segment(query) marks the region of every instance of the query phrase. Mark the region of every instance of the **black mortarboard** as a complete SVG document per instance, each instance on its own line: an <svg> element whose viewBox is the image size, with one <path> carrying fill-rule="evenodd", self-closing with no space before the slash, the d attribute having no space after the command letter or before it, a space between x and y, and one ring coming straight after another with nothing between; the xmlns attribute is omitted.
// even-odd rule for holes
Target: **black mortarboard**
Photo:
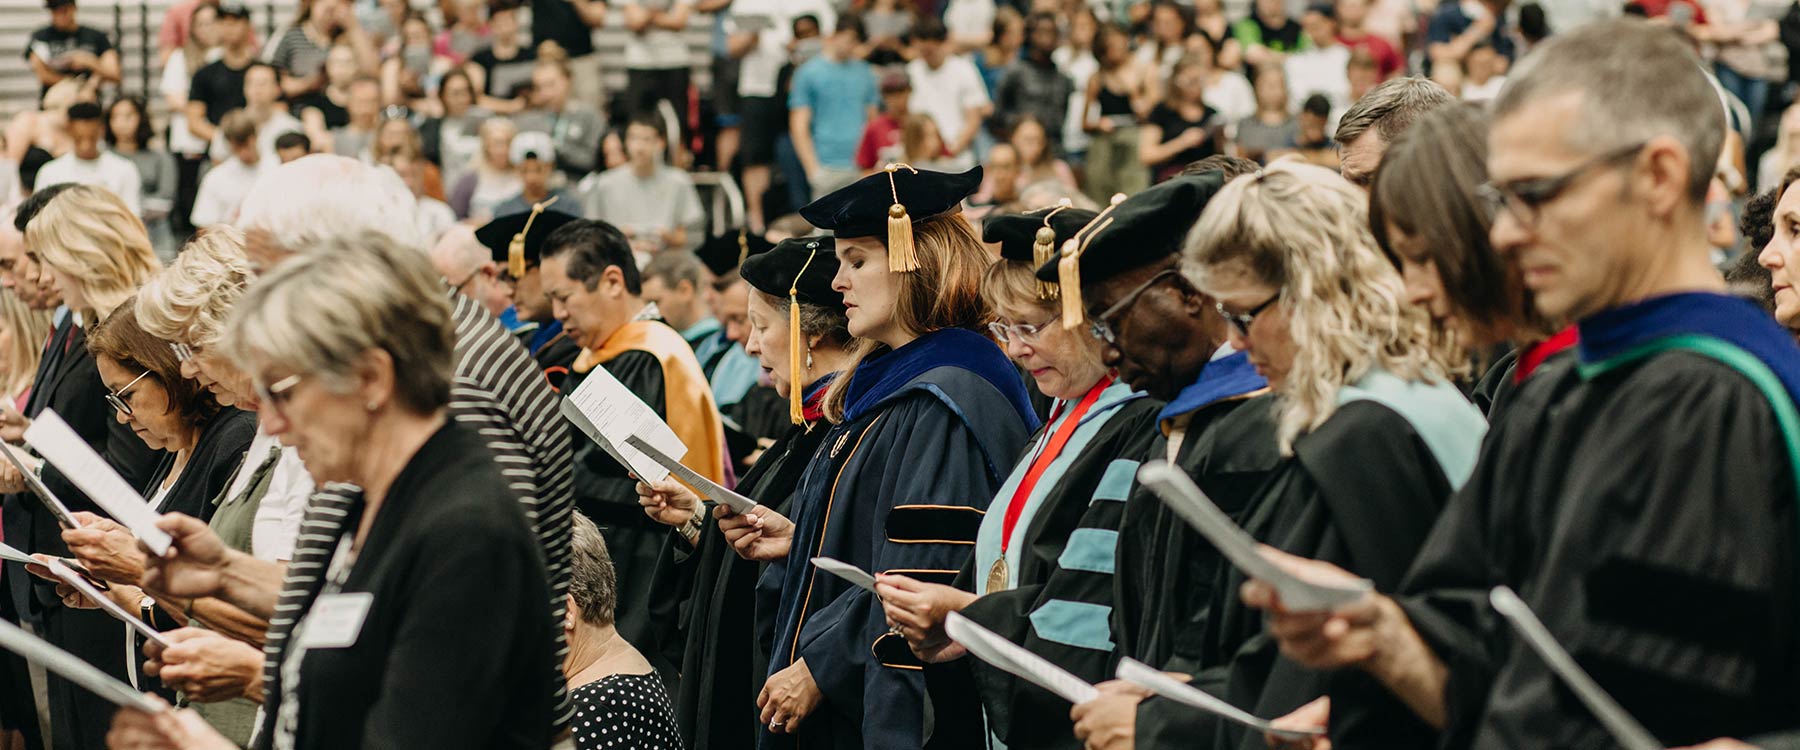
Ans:
<svg viewBox="0 0 1800 750"><path fill-rule="evenodd" d="M580 218L563 212L546 210L556 199L535 206L532 211L496 218L475 231L476 239L491 251L494 260L504 265L509 274L516 278L523 276L529 265L538 262L545 241L553 231Z"/></svg>
<svg viewBox="0 0 1800 750"><path fill-rule="evenodd" d="M816 236L783 240L767 252L749 257L740 268L740 274L750 286L766 294L789 298L790 416L795 425L804 422L802 356L807 345L801 328L800 303L843 309L843 295L831 287L839 267L835 251L835 240L830 237Z"/></svg>
<svg viewBox="0 0 1800 750"><path fill-rule="evenodd" d="M983 242L999 244L1002 258L1030 264L1033 269L1053 260L1060 245L1072 237L1096 216L1095 211L1071 208L1071 201L1065 199L1058 205L1025 213L990 216L983 223ZM1045 299L1053 299L1057 296L1055 283L1040 281L1040 295Z"/></svg>
<svg viewBox="0 0 1800 750"><path fill-rule="evenodd" d="M1081 304L1080 285L1100 281L1179 253L1187 234L1211 198L1224 186L1223 172L1213 171L1195 175L1183 175L1156 185L1121 201L1117 195L1112 206L1101 212L1071 240L1063 242L1057 260L1037 268L1038 279L1060 284L1064 305L1064 326L1077 327L1085 314Z"/></svg>
<svg viewBox="0 0 1800 750"><path fill-rule="evenodd" d="M802 208L799 213L813 226L832 231L837 237L850 238L879 236L885 231L888 239L889 267L894 272L916 271L917 263L912 241L911 224L959 209L962 200L979 189L983 172L979 166L959 174L919 170L905 164L888 164L882 172L865 177Z"/></svg>
<svg viewBox="0 0 1800 750"><path fill-rule="evenodd" d="M708 239L696 253L714 276L723 277L738 269L746 258L766 252L774 246L760 235L741 229L735 232L731 232Z"/></svg>

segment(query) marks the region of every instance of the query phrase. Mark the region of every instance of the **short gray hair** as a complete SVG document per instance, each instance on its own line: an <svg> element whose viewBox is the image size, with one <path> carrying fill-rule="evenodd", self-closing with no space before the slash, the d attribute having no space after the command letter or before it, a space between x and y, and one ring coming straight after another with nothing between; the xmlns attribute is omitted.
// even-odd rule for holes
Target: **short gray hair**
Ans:
<svg viewBox="0 0 1800 750"><path fill-rule="evenodd" d="M417 413L431 414L449 402L454 337L446 289L423 255L375 231L324 240L316 245L294 249L300 254L283 262L252 286L236 307L225 336L226 353L243 372L255 374L268 367L317 377L329 387L340 392L347 387L360 357L370 350L386 351L393 360L396 403Z"/></svg>
<svg viewBox="0 0 1800 750"><path fill-rule="evenodd" d="M291 253L324 246L321 241L339 235L379 231L402 246L421 253L427 249L416 220L417 202L411 191L391 169L336 155L315 154L278 166L258 179L240 204L236 225L245 232L266 231L275 246Z"/></svg>
<svg viewBox="0 0 1800 750"><path fill-rule="evenodd" d="M1660 136L1672 136L1687 149L1690 162L1689 195L1696 204L1704 201L1725 138L1726 116L1718 95L1690 46L1674 31L1636 19L1616 19L1591 23L1551 37L1514 69L1491 108L1495 124L1534 101L1571 92L1579 93L1584 114L1573 132L1561 134L1570 147L1594 155Z"/></svg>
<svg viewBox="0 0 1800 750"><path fill-rule="evenodd" d="M674 289L683 281L687 281L696 291L700 290L708 274L705 264L693 252L670 250L655 255L643 268L641 273L644 280L659 279L670 289Z"/></svg>
<svg viewBox="0 0 1800 750"><path fill-rule="evenodd" d="M222 336L231 312L255 277L253 267L245 254L243 234L229 225L216 225L205 229L184 246L173 264L143 287L138 293L137 314L143 330L161 339L202 347L216 344Z"/></svg>
<svg viewBox="0 0 1800 750"><path fill-rule="evenodd" d="M614 623L617 594L616 570L611 560L605 539L594 522L581 512L575 511L572 515L569 594L579 610L583 621L595 626L603 627Z"/></svg>
<svg viewBox="0 0 1800 750"><path fill-rule="evenodd" d="M472 228L464 224L455 224L440 236L430 252L434 267L447 279L458 279L467 277L485 264L492 261L491 251L478 240Z"/></svg>
<svg viewBox="0 0 1800 750"><path fill-rule="evenodd" d="M1423 114L1439 106L1456 100L1446 89L1429 79L1417 77L1401 77L1383 83L1370 90L1342 115L1333 137L1339 145L1349 145L1373 127L1384 142L1391 143Z"/></svg>

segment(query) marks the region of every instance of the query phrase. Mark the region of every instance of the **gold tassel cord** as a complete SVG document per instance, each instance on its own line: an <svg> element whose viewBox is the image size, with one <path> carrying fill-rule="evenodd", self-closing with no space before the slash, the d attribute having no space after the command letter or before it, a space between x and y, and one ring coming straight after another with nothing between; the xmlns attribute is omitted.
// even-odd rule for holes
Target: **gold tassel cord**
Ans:
<svg viewBox="0 0 1800 750"><path fill-rule="evenodd" d="M896 171L903 168L917 174L918 170L910 165L899 163L890 163L883 169L888 176L893 202L888 211L887 230L890 272L903 273L916 271L918 267L911 220L897 193Z"/></svg>
<svg viewBox="0 0 1800 750"><path fill-rule="evenodd" d="M1051 218L1059 212L1072 206L1072 200L1064 198L1044 216L1043 225L1035 234L1033 246L1033 268L1038 268L1050 262L1056 255L1055 241L1057 236L1054 229L1050 224ZM1039 280L1038 287L1040 299L1053 300L1058 297L1058 287L1055 283Z"/></svg>
<svg viewBox="0 0 1800 750"><path fill-rule="evenodd" d="M738 266L742 266L749 254L749 247L747 239L747 228L741 228L738 235L738 243L740 252L738 258Z"/></svg>
<svg viewBox="0 0 1800 750"><path fill-rule="evenodd" d="M792 424L799 425L804 423L804 387L802 365L802 352L806 346L801 324L800 304L797 298L797 289L798 283L817 254L818 243L809 243L809 257L795 276L790 286L789 297L790 400L790 419Z"/></svg>
<svg viewBox="0 0 1800 750"><path fill-rule="evenodd" d="M1103 210L1071 239L1063 245L1062 256L1058 266L1059 283L1063 302L1063 324L1065 329L1074 330L1080 327L1086 316L1081 294L1081 283L1079 269L1079 259L1093 239L1114 221L1109 214L1127 198L1122 192L1113 196L1109 206Z"/></svg>
<svg viewBox="0 0 1800 750"><path fill-rule="evenodd" d="M541 203L534 204L522 230L513 237L509 243L508 252L508 272L515 280L521 278L526 272L525 246L526 238L535 219L547 208L557 202L561 196L553 196L548 200Z"/></svg>

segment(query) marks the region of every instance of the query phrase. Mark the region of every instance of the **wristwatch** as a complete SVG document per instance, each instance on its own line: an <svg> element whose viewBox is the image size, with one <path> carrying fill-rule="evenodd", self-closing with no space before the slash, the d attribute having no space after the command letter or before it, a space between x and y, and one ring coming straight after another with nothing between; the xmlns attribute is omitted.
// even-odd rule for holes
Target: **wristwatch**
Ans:
<svg viewBox="0 0 1800 750"><path fill-rule="evenodd" d="M691 544L696 544L701 533L702 529L697 512L676 529L685 541Z"/></svg>

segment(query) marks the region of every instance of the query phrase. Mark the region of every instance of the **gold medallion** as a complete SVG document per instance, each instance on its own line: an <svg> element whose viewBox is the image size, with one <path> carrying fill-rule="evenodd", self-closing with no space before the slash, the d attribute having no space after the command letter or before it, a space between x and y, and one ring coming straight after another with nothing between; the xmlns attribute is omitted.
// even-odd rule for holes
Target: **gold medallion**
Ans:
<svg viewBox="0 0 1800 750"><path fill-rule="evenodd" d="M986 592L1003 591L1009 589L1008 566L1005 558L1001 555L995 562L991 568L988 578Z"/></svg>

